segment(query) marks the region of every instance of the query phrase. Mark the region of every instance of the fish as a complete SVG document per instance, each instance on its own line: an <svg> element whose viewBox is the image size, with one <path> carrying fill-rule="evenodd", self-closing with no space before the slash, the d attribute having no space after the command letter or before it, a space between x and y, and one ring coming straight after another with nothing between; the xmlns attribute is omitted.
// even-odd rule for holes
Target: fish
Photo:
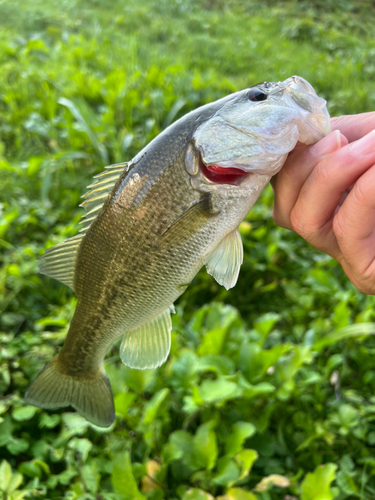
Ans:
<svg viewBox="0 0 375 500"><path fill-rule="evenodd" d="M156 137L130 161L109 166L94 179L82 205L86 210L79 234L47 250L40 260L40 272L60 281L74 290L78 301L63 347L38 375L25 394L26 403L47 409L71 406L96 427L108 427L116 420L112 391L104 366L105 353L117 338L121 337L120 358L125 365L137 369L156 368L165 362L170 352L173 305L203 266L218 283L229 289L235 286L243 259L243 247L238 227L270 180L282 167L289 153L299 141L308 145L318 141L330 132L330 119L325 100L317 95L313 87L302 77L294 76L282 82L264 82L195 109L173 123Z"/></svg>

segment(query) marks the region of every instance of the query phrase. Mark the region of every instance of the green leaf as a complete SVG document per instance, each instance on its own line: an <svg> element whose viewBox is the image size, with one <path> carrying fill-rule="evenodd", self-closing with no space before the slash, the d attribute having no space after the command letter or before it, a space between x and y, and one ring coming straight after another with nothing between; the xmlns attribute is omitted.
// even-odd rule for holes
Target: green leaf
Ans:
<svg viewBox="0 0 375 500"><path fill-rule="evenodd" d="M175 445L180 451L181 456L185 456L193 452L194 448L193 440L193 436L186 431L180 430L182 431L176 431L171 434L169 441Z"/></svg>
<svg viewBox="0 0 375 500"><path fill-rule="evenodd" d="M346 301L342 301L338 303L334 309L334 312L332 320L333 323L336 328L343 328L347 326L349 322L351 313L350 307Z"/></svg>
<svg viewBox="0 0 375 500"><path fill-rule="evenodd" d="M261 395L269 394L275 391L275 386L267 382L261 382L258 384L253 385L248 382L241 374L238 378L238 383L239 387L243 389L243 397L249 400Z"/></svg>
<svg viewBox="0 0 375 500"><path fill-rule="evenodd" d="M32 478L36 477L40 479L42 476L42 472L41 468L33 461L29 461L31 462L24 462L19 466L18 470L23 474L31 478Z"/></svg>
<svg viewBox="0 0 375 500"><path fill-rule="evenodd" d="M310 363L312 359L311 350L309 346L305 345L300 345L294 347L287 361L283 363L278 365L277 372L283 382L287 382L292 379L302 365L306 363Z"/></svg>
<svg viewBox="0 0 375 500"><path fill-rule="evenodd" d="M347 495L358 495L359 491L353 479L349 474L344 472L345 471L339 471L336 478L337 484L341 491Z"/></svg>
<svg viewBox="0 0 375 500"><path fill-rule="evenodd" d="M90 425L87 420L77 413L65 413L61 416L63 421L69 431L69 435L72 436L76 435L80 435L87 431Z"/></svg>
<svg viewBox="0 0 375 500"><path fill-rule="evenodd" d="M169 462L182 458L186 465L195 469L196 465L195 458L195 449L194 445L193 438L188 432L182 430L173 432L169 437L169 441L165 446L163 451L163 455L164 461Z"/></svg>
<svg viewBox="0 0 375 500"><path fill-rule="evenodd" d="M7 444L12 438L12 436L13 424L11 419L10 416L5 416L4 420L0 425L0 446L3 446Z"/></svg>
<svg viewBox="0 0 375 500"><path fill-rule="evenodd" d="M217 475L213 478L213 482L218 485L225 486L229 486L235 483L239 479L240 475L240 470L235 460L228 456L224 456L218 460L217 469Z"/></svg>
<svg viewBox="0 0 375 500"><path fill-rule="evenodd" d="M11 454L16 455L25 451L29 448L29 443L26 439L22 438L12 438L8 443L6 447Z"/></svg>
<svg viewBox="0 0 375 500"><path fill-rule="evenodd" d="M131 462L129 453L125 452L117 455L114 461L113 468L111 476L113 488L115 492L122 495L124 500L146 500L146 497L141 494L133 475Z"/></svg>
<svg viewBox="0 0 375 500"><path fill-rule="evenodd" d="M355 465L350 455L347 454L343 456L340 461L340 469L344 471L349 474L350 474L354 471Z"/></svg>
<svg viewBox="0 0 375 500"><path fill-rule="evenodd" d="M212 330L205 334L201 343L197 350L198 356L213 355L217 355L221 354L223 349L224 343L228 328L219 328Z"/></svg>
<svg viewBox="0 0 375 500"><path fill-rule="evenodd" d="M69 442L68 446L69 448L74 450L78 453L80 454L80 459L82 463L86 462L88 456L91 450L93 445L92 444L88 439L84 438L74 438Z"/></svg>
<svg viewBox="0 0 375 500"><path fill-rule="evenodd" d="M311 473L307 474L302 484L302 496L301 500L334 500L334 495L331 490L330 485L334 480L337 467L335 464L329 463L328 464L319 466Z"/></svg>
<svg viewBox="0 0 375 500"><path fill-rule="evenodd" d="M87 490L94 494L98 492L100 480L101 476L98 470L98 466L96 461L92 461L84 465L81 470L81 474L82 480Z"/></svg>
<svg viewBox="0 0 375 500"><path fill-rule="evenodd" d="M215 423L214 421L209 421L199 427L194 437L186 431L177 431L171 434L168 444L163 448L163 459L168 462L181 459L186 466L193 470L205 469L210 470L215 466L218 453L216 434L212 429Z"/></svg>
<svg viewBox="0 0 375 500"><path fill-rule="evenodd" d="M12 469L9 463L5 460L4 459L1 463L0 468L0 492L1 490L5 492L9 491L8 490L8 487L11 481L12 477Z"/></svg>
<svg viewBox="0 0 375 500"><path fill-rule="evenodd" d="M197 377L198 356L194 352L190 351L184 351L179 358L175 360L172 366L171 371L172 379L172 383L174 387L180 390L184 388L188 388L196 383L198 376Z"/></svg>
<svg viewBox="0 0 375 500"><path fill-rule="evenodd" d="M136 394L135 393L127 392L123 392L125 393L120 393L116 395L114 399L115 409L116 414L120 415L121 417L125 418L128 416L128 412L134 402L136 398Z"/></svg>
<svg viewBox="0 0 375 500"><path fill-rule="evenodd" d="M183 400L184 401L183 408L184 412L189 415L190 414L196 413L205 403L204 399L201 396L199 391L199 387L195 386L193 386L191 392L191 396L185 396Z"/></svg>
<svg viewBox="0 0 375 500"><path fill-rule="evenodd" d="M230 488L224 496L217 497L217 500L259 500L253 494L249 492L239 488Z"/></svg>
<svg viewBox="0 0 375 500"><path fill-rule="evenodd" d="M232 428L232 432L226 437L226 454L232 456L232 457L241 451L243 444L245 440L253 435L256 431L255 426L251 423L239 421L234 424Z"/></svg>
<svg viewBox="0 0 375 500"><path fill-rule="evenodd" d="M277 345L268 350L262 350L258 344L253 343L242 346L238 360L238 365L248 380L252 381L264 374L267 370L269 368L275 364L281 356L291 350L292 346L287 344Z"/></svg>
<svg viewBox="0 0 375 500"><path fill-rule="evenodd" d="M276 323L280 320L281 316L278 314L273 312L269 312L257 318L254 323L254 327L257 332L261 334L262 342L264 341L273 328Z"/></svg>
<svg viewBox="0 0 375 500"><path fill-rule="evenodd" d="M221 377L217 378L219 379L213 380L204 380L199 389L199 393L203 400L207 403L222 403L228 400L233 399L240 396L242 393L241 389L238 387L236 383L228 381Z"/></svg>
<svg viewBox="0 0 375 500"><path fill-rule="evenodd" d="M16 472L16 473L13 474L11 479L9 483L7 488L7 492L11 494L15 492L21 484L23 480L23 478L22 474Z"/></svg>
<svg viewBox="0 0 375 500"><path fill-rule="evenodd" d="M348 404L344 404L340 406L339 411L339 415L342 425L348 428L357 426L358 425L360 417L360 413L352 406Z"/></svg>
<svg viewBox="0 0 375 500"><path fill-rule="evenodd" d="M77 469L70 464L69 464L67 469L58 475L58 479L59 483L63 485L67 485L71 483L72 479L78 475L78 473Z"/></svg>
<svg viewBox="0 0 375 500"><path fill-rule="evenodd" d="M199 427L194 437L194 442L195 452L197 460L197 465L210 471L215 465L218 454L218 450L216 437L215 433L212 429L216 423L213 421L209 421Z"/></svg>
<svg viewBox="0 0 375 500"><path fill-rule="evenodd" d="M254 450L244 449L234 457L240 469L240 474L238 479L241 480L248 476L253 464L257 460L258 456L258 452Z"/></svg>
<svg viewBox="0 0 375 500"><path fill-rule="evenodd" d="M58 414L50 414L43 412L40 416L39 423L39 427L42 428L48 428L48 429L56 427L60 422L62 417Z"/></svg>
<svg viewBox="0 0 375 500"><path fill-rule="evenodd" d="M145 426L150 425L155 419L161 406L168 395L170 390L166 388L161 390L152 397L150 401L146 404L143 416L141 423Z"/></svg>
<svg viewBox="0 0 375 500"><path fill-rule="evenodd" d="M229 375L235 372L235 367L234 362L226 356L220 355L220 356L209 354L198 359L197 366L197 371L201 373L202 372L212 371L220 375Z"/></svg>
<svg viewBox="0 0 375 500"><path fill-rule="evenodd" d="M192 489L187 490L182 497L182 500L214 500L214 498L211 494L206 492L203 490L195 488L190 488Z"/></svg>
<svg viewBox="0 0 375 500"><path fill-rule="evenodd" d="M70 100L63 97L58 100L59 104L66 106L70 110L74 117L80 124L82 128L89 138L92 145L97 152L102 161L103 165L108 165L108 154L106 149L104 145L99 142L95 134L92 130L87 121L84 117L81 111L75 103Z"/></svg>
<svg viewBox="0 0 375 500"><path fill-rule="evenodd" d="M342 340L353 338L361 337L365 337L369 335L375 335L375 323L360 323L347 326L338 330L333 331L324 336L324 338L320 339L314 343L313 348L315 350L320 351L326 347L332 345L336 344Z"/></svg>
<svg viewBox="0 0 375 500"><path fill-rule="evenodd" d="M21 421L30 420L35 414L37 410L37 408L33 406L26 406L19 408L15 409L12 413L13 418L17 421Z"/></svg>

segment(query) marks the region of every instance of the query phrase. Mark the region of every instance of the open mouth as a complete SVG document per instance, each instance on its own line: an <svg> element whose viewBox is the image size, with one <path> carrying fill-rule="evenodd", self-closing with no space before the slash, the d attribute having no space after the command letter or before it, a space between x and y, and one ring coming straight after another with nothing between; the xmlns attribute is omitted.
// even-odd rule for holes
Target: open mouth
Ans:
<svg viewBox="0 0 375 500"><path fill-rule="evenodd" d="M212 165L206 166L200 158L200 167L202 172L207 179L212 182L216 184L224 184L239 185L244 178L249 175L249 173L237 168L227 168L221 167L217 165Z"/></svg>

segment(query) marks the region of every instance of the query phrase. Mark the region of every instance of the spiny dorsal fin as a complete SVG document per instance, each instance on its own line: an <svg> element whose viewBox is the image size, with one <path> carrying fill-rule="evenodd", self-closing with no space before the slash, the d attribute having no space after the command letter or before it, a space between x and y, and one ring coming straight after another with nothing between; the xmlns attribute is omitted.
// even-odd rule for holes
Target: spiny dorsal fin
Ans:
<svg viewBox="0 0 375 500"><path fill-rule="evenodd" d="M123 339L120 348L120 357L123 363L131 368L140 369L155 368L164 363L168 356L170 350L172 325L170 314L174 309L169 308L149 322L136 329L124 333Z"/></svg>
<svg viewBox="0 0 375 500"><path fill-rule="evenodd" d="M74 290L74 277L77 253L83 237L103 205L106 198L125 168L128 169L130 165L127 163L123 163L108 166L105 171L95 177L96 181L87 188L91 189L82 197L87 199L80 205L85 208L86 213L82 218L81 224L85 226L80 230L80 234L48 249L41 258L39 269L41 273L49 276L65 284Z"/></svg>
<svg viewBox="0 0 375 500"><path fill-rule="evenodd" d="M82 218L81 224L83 224L83 228L79 232L85 233L90 226L92 222L96 217L99 211L103 205L105 200L117 181L124 169L128 170L131 165L127 162L123 163L107 166L105 171L95 176L96 181L88 186L89 190L86 194L81 197L86 199L80 206L85 208L86 213Z"/></svg>
<svg viewBox="0 0 375 500"><path fill-rule="evenodd" d="M211 252L207 258L206 265L207 272L214 277L217 282L228 290L233 287L234 287L237 281L241 265L243 261L243 246L240 234L237 228L235 230L226 235L217 247Z"/></svg>

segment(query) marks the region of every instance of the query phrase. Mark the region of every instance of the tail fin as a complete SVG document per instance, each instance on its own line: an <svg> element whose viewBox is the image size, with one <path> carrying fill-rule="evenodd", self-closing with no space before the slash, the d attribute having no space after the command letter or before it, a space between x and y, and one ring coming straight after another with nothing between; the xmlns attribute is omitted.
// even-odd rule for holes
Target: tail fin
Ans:
<svg viewBox="0 0 375 500"><path fill-rule="evenodd" d="M85 418L90 422L99 427L109 427L113 422L115 418L114 406L112 392L108 378L104 371L99 371L97 378L78 378L65 373L61 369L57 355L39 374L27 391L25 397L27 404L48 409L61 407L72 406Z"/></svg>

